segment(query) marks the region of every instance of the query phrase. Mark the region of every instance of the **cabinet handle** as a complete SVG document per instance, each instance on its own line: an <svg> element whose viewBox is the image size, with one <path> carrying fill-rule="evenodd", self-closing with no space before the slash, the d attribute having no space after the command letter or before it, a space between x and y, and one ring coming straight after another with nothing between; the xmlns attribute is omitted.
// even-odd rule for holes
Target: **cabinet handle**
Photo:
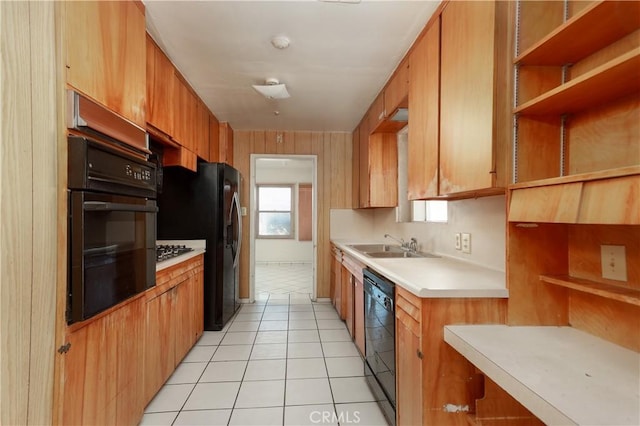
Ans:
<svg viewBox="0 0 640 426"><path fill-rule="evenodd" d="M416 350L416 354L419 359L423 359L423 354L420 350Z"/></svg>

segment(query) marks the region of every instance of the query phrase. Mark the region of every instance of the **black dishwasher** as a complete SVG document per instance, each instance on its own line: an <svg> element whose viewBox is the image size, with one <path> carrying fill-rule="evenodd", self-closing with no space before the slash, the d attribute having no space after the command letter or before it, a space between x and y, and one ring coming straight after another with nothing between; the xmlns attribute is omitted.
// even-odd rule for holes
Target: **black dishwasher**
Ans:
<svg viewBox="0 0 640 426"><path fill-rule="evenodd" d="M395 425L396 383L395 346L395 339L394 292L395 284L367 268L363 270L364 280L365 328L365 374L367 381L390 424Z"/></svg>

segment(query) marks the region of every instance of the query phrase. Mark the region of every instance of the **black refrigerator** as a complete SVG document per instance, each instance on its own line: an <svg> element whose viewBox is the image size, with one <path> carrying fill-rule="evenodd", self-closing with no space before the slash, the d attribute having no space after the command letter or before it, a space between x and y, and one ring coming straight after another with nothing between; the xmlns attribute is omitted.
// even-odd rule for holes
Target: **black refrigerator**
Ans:
<svg viewBox="0 0 640 426"><path fill-rule="evenodd" d="M239 196L240 174L235 168L223 163L210 163L200 162L196 173L180 167L168 167L163 170L162 192L158 196L158 240L206 239L206 251L204 257L204 330L221 330L239 307L239 260L242 231Z"/></svg>

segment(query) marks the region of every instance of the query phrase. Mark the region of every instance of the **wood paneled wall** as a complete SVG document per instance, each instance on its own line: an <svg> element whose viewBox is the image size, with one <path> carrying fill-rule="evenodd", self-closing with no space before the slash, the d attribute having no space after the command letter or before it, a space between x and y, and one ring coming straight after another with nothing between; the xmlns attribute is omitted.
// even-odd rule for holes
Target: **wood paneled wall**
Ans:
<svg viewBox="0 0 640 426"><path fill-rule="evenodd" d="M8 425L51 424L54 375L54 365L57 233L57 180L56 85L54 15L54 2L0 2L1 83L0 90L0 257L0 424Z"/></svg>
<svg viewBox="0 0 640 426"><path fill-rule="evenodd" d="M317 192L318 196L317 211L317 296L323 298L329 297L330 285L329 214L331 208L352 208L352 134L345 132L318 132L256 130L254 131L234 131L234 166L242 173L241 194L241 204L251 211L250 188L250 154L276 154L317 155ZM240 271L240 298L249 298L249 272L250 264L249 241L250 218L248 214L243 219L244 232L241 252Z"/></svg>

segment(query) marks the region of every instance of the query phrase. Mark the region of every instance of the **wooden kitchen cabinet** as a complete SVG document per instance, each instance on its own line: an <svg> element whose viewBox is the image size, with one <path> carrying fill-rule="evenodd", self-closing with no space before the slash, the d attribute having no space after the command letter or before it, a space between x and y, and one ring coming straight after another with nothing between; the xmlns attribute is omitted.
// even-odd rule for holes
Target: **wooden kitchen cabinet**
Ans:
<svg viewBox="0 0 640 426"><path fill-rule="evenodd" d="M360 206L360 180L359 176L360 168L360 158L359 154L360 138L360 125L352 132L352 153L353 151L352 160L352 194L351 207L355 209Z"/></svg>
<svg viewBox="0 0 640 426"><path fill-rule="evenodd" d="M409 109L411 117L408 135L408 199L415 200L438 196L439 152L439 118L440 52L440 21L438 17L415 44L409 56L410 67L409 90Z"/></svg>
<svg viewBox="0 0 640 426"><path fill-rule="evenodd" d="M344 264L341 268L341 272L342 294L344 318L347 329L352 338L354 337L354 289L352 275Z"/></svg>
<svg viewBox="0 0 640 426"><path fill-rule="evenodd" d="M504 324L506 320L506 300L485 298L480 299L460 298L419 298L401 287L396 285L396 360L397 394L396 407L397 425L432 424L467 425L467 412L442 409L450 404L462 407L467 406L472 407L482 394L481 386L473 381L475 369L467 360L445 342L443 336L443 327L448 324Z"/></svg>
<svg viewBox="0 0 640 426"><path fill-rule="evenodd" d="M209 115L209 162L219 162L219 157L220 137L219 130L220 124L215 115L210 112Z"/></svg>
<svg viewBox="0 0 640 426"><path fill-rule="evenodd" d="M508 23L512 22L515 9L513 2L493 2L455 1L447 4L441 15L440 86L439 196L460 198L504 193L508 182L508 166L511 131L511 89L512 62L509 54L512 50L512 28Z"/></svg>
<svg viewBox="0 0 640 426"><path fill-rule="evenodd" d="M372 104L367 114L369 125L370 133L395 133L407 125L407 121L397 121L389 120L400 107L407 108L409 77L409 61L407 56L398 66L384 88L378 95Z"/></svg>
<svg viewBox="0 0 640 426"><path fill-rule="evenodd" d="M144 321L144 297L138 297L122 306L108 311L78 328L78 323L69 328L66 338L68 352L64 353L64 367L62 371L62 381L64 389L62 394L61 420L62 424L135 424L139 422L146 403L143 399L144 365L143 361Z"/></svg>
<svg viewBox="0 0 640 426"><path fill-rule="evenodd" d="M144 6L139 2L128 1L118 2L89 1L85 2L65 2L62 10L66 58L66 78L68 85L111 110L141 127L145 129L146 89L146 56L145 19Z"/></svg>
<svg viewBox="0 0 640 426"><path fill-rule="evenodd" d="M354 258L343 252L342 262L344 275L343 284L346 279L349 285L348 302L348 308L350 311L347 316L347 326L352 337L362 356L365 356L364 303L363 271L365 266Z"/></svg>
<svg viewBox="0 0 640 426"><path fill-rule="evenodd" d="M396 207L398 202L397 183L398 176L397 157L397 139L395 134L389 133L376 133L370 134L361 126L359 134L359 181L360 185L359 198L359 207L363 208L378 207Z"/></svg>
<svg viewBox="0 0 640 426"><path fill-rule="evenodd" d="M422 380L422 347L421 343L422 329L422 301L417 297L399 287L396 287L396 358L397 402L396 407L397 425L419 425L424 424L422 420L422 403L423 399Z"/></svg>
<svg viewBox="0 0 640 426"><path fill-rule="evenodd" d="M233 165L233 130L228 122L220 122L219 125L219 157L218 161L226 164Z"/></svg>
<svg viewBox="0 0 640 426"><path fill-rule="evenodd" d="M197 99L196 111L197 113L195 148L195 152L198 157L208 162L210 161L210 137L209 133L210 129L209 117L210 113L209 110L202 100Z"/></svg>
<svg viewBox="0 0 640 426"><path fill-rule="evenodd" d="M174 73L174 103L175 107L174 120L174 132L173 139L183 147L191 152L195 153L196 149L196 140L197 136L196 132L198 116L197 111L197 98L191 91L188 85L178 73L176 69Z"/></svg>
<svg viewBox="0 0 640 426"><path fill-rule="evenodd" d="M174 68L172 63L164 53L156 44L151 37L147 34L146 40L147 54L147 112L146 116L147 124L152 126L165 134L169 137L174 134L174 84L175 80L174 75Z"/></svg>
<svg viewBox="0 0 640 426"><path fill-rule="evenodd" d="M344 319L343 303L342 274L342 251L336 247L332 245L331 270L331 288L332 302L340 318Z"/></svg>

